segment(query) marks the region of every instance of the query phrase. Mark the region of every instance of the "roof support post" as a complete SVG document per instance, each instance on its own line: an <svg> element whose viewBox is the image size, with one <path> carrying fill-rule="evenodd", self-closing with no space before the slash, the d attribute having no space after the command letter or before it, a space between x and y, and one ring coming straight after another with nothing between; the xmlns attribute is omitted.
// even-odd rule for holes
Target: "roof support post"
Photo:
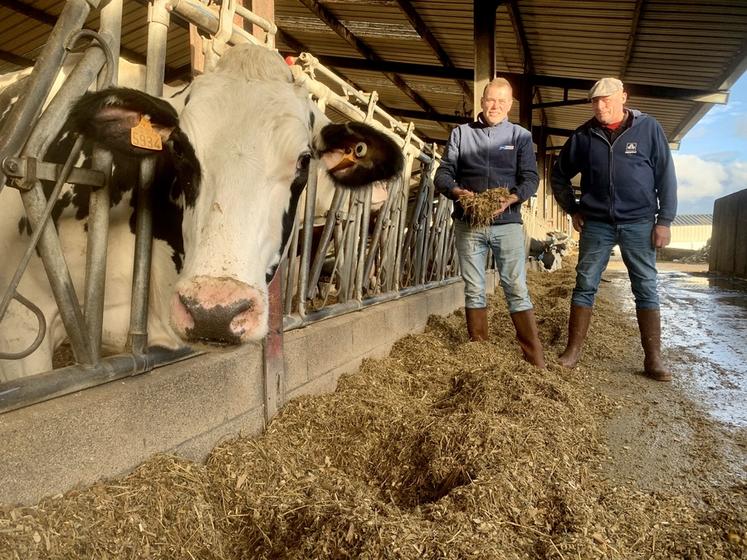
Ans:
<svg viewBox="0 0 747 560"><path fill-rule="evenodd" d="M531 131L532 125L532 109L533 87L530 81L529 76L525 73L522 77L520 82L519 101L519 118L521 126Z"/></svg>
<svg viewBox="0 0 747 560"><path fill-rule="evenodd" d="M496 67L495 62L495 36L496 28L495 21L497 8L503 0L487 0L473 3L474 54L474 84L473 93L474 99L473 114L476 118L480 111L482 94L485 87L495 76Z"/></svg>

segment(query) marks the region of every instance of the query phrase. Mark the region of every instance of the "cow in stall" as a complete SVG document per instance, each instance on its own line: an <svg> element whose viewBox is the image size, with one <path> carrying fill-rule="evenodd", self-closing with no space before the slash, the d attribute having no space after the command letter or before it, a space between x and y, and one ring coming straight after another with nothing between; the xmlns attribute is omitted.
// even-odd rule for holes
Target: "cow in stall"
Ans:
<svg viewBox="0 0 747 560"><path fill-rule="evenodd" d="M166 101L133 89L115 88L84 95L72 109L66 128L47 153L47 161L66 158L63 147L72 144L73 130L110 149L116 158L110 188L111 202L103 339L105 353L124 351L129 321L134 244L134 204L139 192L135 187L141 158L156 156L156 177L148 193L152 196L154 240L149 301L148 344L165 347L238 345L263 338L267 331L268 300L266 288L285 251L299 198L306 184L310 160L317 157L334 183L350 189L389 179L402 171L403 161L400 148L384 134L362 123L332 124L316 107L304 89L293 83L290 71L279 54L254 44L230 48L213 71L198 77L182 93ZM40 348L23 360L0 360L0 382L51 369L53 351L66 337L40 258L34 256L17 290L42 309L49 329ZM52 213L78 295L83 293L88 188L66 185ZM0 270L0 290L4 290L27 243L29 230L19 195L7 186L0 195L0 251L6 264ZM28 310L13 301L0 325L0 352L19 352L36 337L36 324ZM145 116L149 117L152 129L162 138L163 151L155 152L131 145L131 131ZM8 112L0 105L0 116Z"/></svg>

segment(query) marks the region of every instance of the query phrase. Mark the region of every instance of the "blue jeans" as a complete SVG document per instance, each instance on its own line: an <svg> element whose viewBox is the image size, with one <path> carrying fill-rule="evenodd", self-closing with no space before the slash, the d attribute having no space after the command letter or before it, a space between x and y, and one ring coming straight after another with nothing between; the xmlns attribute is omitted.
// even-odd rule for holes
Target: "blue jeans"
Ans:
<svg viewBox="0 0 747 560"><path fill-rule="evenodd" d="M579 258L576 270L576 285L573 291L572 304L585 307L592 307L602 274L608 264L612 248L615 244L619 245L622 257L628 271L637 309L659 309L657 286L656 254L652 239L653 222L640 222L614 225L598 221L586 220L580 236Z"/></svg>
<svg viewBox="0 0 747 560"><path fill-rule="evenodd" d="M461 272L465 285L465 308L483 308L487 306L486 289L486 267L488 248L492 251L510 313L529 310L533 308L526 285L526 265L523 229L521 224L506 224L482 227L473 227L460 220L455 220L456 246L460 262Z"/></svg>

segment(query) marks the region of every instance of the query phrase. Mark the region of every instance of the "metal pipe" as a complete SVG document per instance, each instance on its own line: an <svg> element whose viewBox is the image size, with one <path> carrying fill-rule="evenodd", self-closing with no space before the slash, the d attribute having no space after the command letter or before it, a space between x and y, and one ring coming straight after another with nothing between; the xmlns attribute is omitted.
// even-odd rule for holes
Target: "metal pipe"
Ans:
<svg viewBox="0 0 747 560"><path fill-rule="evenodd" d="M52 141L56 138L66 121L71 107L74 103L89 87L95 80L105 63L111 56L111 52L105 43L100 43L95 47L89 47L59 89L52 100L41 115L29 136L21 153L22 157L42 158Z"/></svg>
<svg viewBox="0 0 747 560"><path fill-rule="evenodd" d="M357 300L362 300L363 275L370 220L371 201L373 188L372 185L368 185L362 194L363 202L363 213L360 226L360 233L356 269L355 289L353 297Z"/></svg>
<svg viewBox="0 0 747 560"><path fill-rule="evenodd" d="M103 172L107 178L107 183L104 188L92 189L89 198L89 208L85 284L84 315L87 325L92 358L97 362L100 358L103 326L109 222L110 198L109 184L111 180L112 162L112 154L98 146L94 146L92 160L92 168ZM122 20L122 0L108 0L100 10L100 35L108 45L111 54L107 59L107 71L99 73L97 88L101 90L117 82L121 24Z"/></svg>
<svg viewBox="0 0 747 560"><path fill-rule="evenodd" d="M200 2L195 0L170 0L168 3L168 10L176 13L189 22L197 26L212 36L216 34L219 28L219 17ZM245 43L250 43L262 45L261 41L249 33L234 24L228 42L235 45Z"/></svg>
<svg viewBox="0 0 747 560"><path fill-rule="evenodd" d="M346 238L343 248L343 270L341 270L341 293L344 301L351 299L353 295L355 278L355 265L358 261L355 257L355 251L358 244L358 235L360 232L360 225L362 210L358 196L352 194L349 198L348 215L346 222Z"/></svg>
<svg viewBox="0 0 747 560"><path fill-rule="evenodd" d="M142 355L120 354L104 358L94 367L71 366L48 372L7 382L0 384L0 413L7 412L37 403L116 380L144 373L156 367L198 355L190 349L169 350L157 347Z"/></svg>
<svg viewBox="0 0 747 560"><path fill-rule="evenodd" d="M247 21L259 27L265 31L270 35L277 35L277 26L272 22L250 11L239 4L237 4L235 10L237 15L238 15Z"/></svg>
<svg viewBox="0 0 747 560"><path fill-rule="evenodd" d="M306 189L306 201L304 219L302 254L300 264L298 294L299 295L298 312L302 318L306 316L306 300L308 291L309 271L309 264L313 238L313 229L315 208L319 165L318 159L311 159L309 167L309 172Z"/></svg>
<svg viewBox="0 0 747 560"><path fill-rule="evenodd" d="M299 235L299 213L297 210L293 224L287 258L288 264L285 285L284 308L284 314L287 315L292 312L292 307L294 291L297 287L295 283L297 278L298 268L296 257L298 251ZM305 200L306 192L304 189L304 209L306 204Z"/></svg>
<svg viewBox="0 0 747 560"><path fill-rule="evenodd" d="M31 189L21 193L23 202L32 230L42 229L38 245L39 252L63 322L69 338L71 346L77 362L83 364L90 364L92 359L88 346L88 338L82 314L73 283L63 255L61 244L54 225L51 221L42 222L41 220L48 202L42 188L41 183L37 179Z"/></svg>
<svg viewBox="0 0 747 560"><path fill-rule="evenodd" d="M400 275L403 246L404 234L409 196L409 186L414 158L410 152L406 158L406 165L403 171L403 184L400 214L400 217L398 225L397 240L394 271L394 289L398 291L400 286ZM414 126L410 129L410 135L414 127Z"/></svg>
<svg viewBox="0 0 747 560"><path fill-rule="evenodd" d="M44 231L41 227L32 228L32 233L26 250L19 263L7 289L0 303L0 320L5 316L10 300L14 298L14 293ZM84 142L83 137L77 138L53 188L43 210L35 219L41 224L47 223L52 212L57 199L74 163L78 158Z"/></svg>
<svg viewBox="0 0 747 560"><path fill-rule="evenodd" d="M155 173L155 155L141 160L136 222L134 263L130 321L127 344L127 348L136 354L143 354L147 346L147 330L152 242L153 220L150 189ZM145 90L150 95L161 96L163 91L167 36L170 17L167 7L167 0L151 0L148 11L148 39Z"/></svg>
<svg viewBox="0 0 747 560"><path fill-rule="evenodd" d="M89 208L86 256L84 311L84 317L86 321L92 358L95 361L99 359L102 338L108 241L110 199L109 184L103 188L92 190L89 199ZM112 154L96 145L93 152L92 167L105 173L110 181L112 165Z"/></svg>
<svg viewBox="0 0 747 560"><path fill-rule="evenodd" d="M374 231L365 265L364 273L364 277L369 279L378 248L381 240L384 222L389 220L389 216L395 195L395 189L400 180L396 180L390 183L389 193L382 209L379 214L374 227Z"/></svg>
<svg viewBox="0 0 747 560"><path fill-rule="evenodd" d="M66 55L65 46L70 33L81 29L84 24L92 6L97 7L97 0L67 0L29 77L28 86L24 94L12 108L0 133L0 163L8 156L16 156L25 142L29 130L39 114L56 78ZM7 178L0 168L0 191L5 184Z"/></svg>
<svg viewBox="0 0 747 560"><path fill-rule="evenodd" d="M352 300L344 303L336 304L318 311L310 312L304 319L297 315L293 315L284 317L284 330L289 331L304 327L320 320L332 318L398 299L432 289L446 286L461 281L461 278L456 277L437 282L433 282L404 289L399 292L389 292L365 298L360 302L356 300Z"/></svg>
<svg viewBox="0 0 747 560"><path fill-rule="evenodd" d="M327 95L331 94L331 99L327 100L336 108L355 120L364 121L366 113L347 102L346 98L351 97L363 105L369 106L372 94L366 94L358 91L326 67L315 57L309 53L304 52L299 54L298 60L311 71L322 74L340 88L343 92L344 98L329 90ZM391 125L395 132L391 131L378 121L372 119L370 123L390 134L395 135L402 147L408 146L409 141L413 143L419 159L428 160L433 157L425 152L429 145L416 136L412 136L407 144L403 140L396 132L406 133L409 124L404 124L376 105L373 110L374 114L382 117ZM352 109L356 116L352 116L348 110Z"/></svg>
<svg viewBox="0 0 747 560"><path fill-rule="evenodd" d="M304 291L304 297L308 299L312 298L314 294L314 290L319 280L326 255L330 242L341 205L346 193L342 188L336 187L330 207L328 211L323 230L313 262L309 278L308 290ZM313 226L313 215L312 217L312 228Z"/></svg>

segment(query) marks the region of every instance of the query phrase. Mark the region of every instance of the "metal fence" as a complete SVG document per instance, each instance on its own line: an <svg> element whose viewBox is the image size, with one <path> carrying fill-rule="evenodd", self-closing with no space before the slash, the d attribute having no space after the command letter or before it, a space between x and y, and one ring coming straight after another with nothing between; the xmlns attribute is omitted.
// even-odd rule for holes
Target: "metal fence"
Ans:
<svg viewBox="0 0 747 560"><path fill-rule="evenodd" d="M0 134L0 191L7 182L20 193L33 234L9 286L4 288L0 308L0 322L13 299L33 312L39 321L39 336L29 348L13 354L0 354L0 360L21 359L35 350L45 335L46 325L40 309L16 290L24 271L36 250L42 259L70 344L76 365L0 384L0 412L135 374L189 356L190 352L147 349L147 319L153 216L144 196L138 198L131 316L126 353L102 357L101 347L110 193L104 188L111 173L111 153L95 147L92 170L75 167L83 142L78 140L64 166L41 161L46 149L61 130L71 104L95 82L99 89L116 82L123 0L102 1L99 32L82 29L91 9L99 8L99 0L68 0L31 74L25 95L15 104ZM364 121L390 134L402 148L406 163L402 176L388 184L386 200L375 215L371 210L372 186L347 197L338 189L323 223L315 229L317 173L311 169L303 214L296 217L286 264L281 267L285 329L297 328L310 322L455 281L457 273L449 200L434 194L432 178L437 164L436 149L414 136L412 125L399 122L376 106L376 94L356 91L306 53L300 56L293 68L295 78L332 117ZM232 22L237 15L267 31L266 47L272 48L275 25L230 2L224 2L218 14L196 0L151 0L148 16L148 47L145 91L160 96L163 86L167 33L171 10L210 36L209 50L217 56L225 45L260 41ZM91 188L84 294L81 306L63 256L60 241L50 217L58 195L66 182ZM41 111L67 55L83 39L90 40L80 61L49 104ZM143 161L139 189L148 188L154 173L153 161ZM54 190L48 198L42 190L41 179L54 180Z"/></svg>

